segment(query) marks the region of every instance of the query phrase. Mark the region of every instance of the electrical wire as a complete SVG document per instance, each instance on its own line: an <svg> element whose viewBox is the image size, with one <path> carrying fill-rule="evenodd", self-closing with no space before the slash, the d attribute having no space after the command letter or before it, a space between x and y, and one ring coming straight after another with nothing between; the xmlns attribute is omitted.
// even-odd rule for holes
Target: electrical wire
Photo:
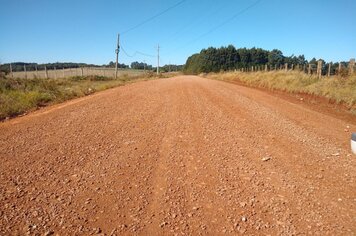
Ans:
<svg viewBox="0 0 356 236"><path fill-rule="evenodd" d="M194 42L200 39L220 28L233 20L237 17L248 11L248 10L252 8L262 1L263 0L257 0L252 4L243 9L232 16L218 25L214 27L205 33L201 35L196 39L195 38Z"/></svg>
<svg viewBox="0 0 356 236"><path fill-rule="evenodd" d="M134 54L130 55L129 52L128 54L122 45L120 45L120 47L126 56L131 57L133 57L137 55L138 54L144 56L153 58L154 57L156 56L152 55L138 51L135 51Z"/></svg>
<svg viewBox="0 0 356 236"><path fill-rule="evenodd" d="M174 33L170 35L166 41L171 41L172 39L176 40L179 38L183 37L183 34L180 33L183 32L190 28L194 25L200 25L200 23L204 22L206 18L210 18L215 15L219 12L225 8L230 7L226 4L218 8L215 8L214 11L206 15L200 14L199 15L199 16L194 18L193 20L189 22L189 24L184 25L184 26Z"/></svg>
<svg viewBox="0 0 356 236"><path fill-rule="evenodd" d="M125 34L151 21L158 17L175 8L185 2L187 0L182 0L164 10L153 16L132 27L121 33L121 34Z"/></svg>
<svg viewBox="0 0 356 236"><path fill-rule="evenodd" d="M250 5L236 13L218 25L212 28L206 32L202 34L196 38L190 41L183 46L182 47L178 47L172 51L174 51L174 52L196 42L202 38L207 36L208 35L213 32L230 22L236 18L249 10L254 7L262 1L263 0L258 0L256 1Z"/></svg>

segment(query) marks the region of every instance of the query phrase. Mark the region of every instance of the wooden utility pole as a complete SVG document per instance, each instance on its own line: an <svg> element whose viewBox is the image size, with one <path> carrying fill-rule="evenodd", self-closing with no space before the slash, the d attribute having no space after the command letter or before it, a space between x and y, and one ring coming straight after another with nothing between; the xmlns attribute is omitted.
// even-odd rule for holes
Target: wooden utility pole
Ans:
<svg viewBox="0 0 356 236"><path fill-rule="evenodd" d="M116 55L116 59L115 70L115 79L117 78L118 64L118 59L120 47L120 40L119 42L120 38L120 34L118 34L117 43L117 47L115 51Z"/></svg>
<svg viewBox="0 0 356 236"><path fill-rule="evenodd" d="M159 51L160 47L158 43L157 52L157 75L159 75Z"/></svg>

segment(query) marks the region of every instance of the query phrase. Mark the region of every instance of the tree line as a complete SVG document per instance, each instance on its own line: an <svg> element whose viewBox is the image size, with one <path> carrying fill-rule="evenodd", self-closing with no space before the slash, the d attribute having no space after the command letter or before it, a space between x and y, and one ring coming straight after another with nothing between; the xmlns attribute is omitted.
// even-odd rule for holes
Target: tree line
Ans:
<svg viewBox="0 0 356 236"><path fill-rule="evenodd" d="M139 62L136 61L131 63L131 68L133 69L146 70L155 71L157 67L155 67L151 65L145 64L147 63ZM167 64L169 65L160 66L160 72L169 72L178 71L182 71L184 67L184 65Z"/></svg>
<svg viewBox="0 0 356 236"><path fill-rule="evenodd" d="M100 65L81 63L61 62L51 63L47 63L43 64L33 63L17 62L11 63L12 71L15 72L24 71L24 67L25 65L27 71L43 70L47 69L48 70L59 69L63 69L87 67L106 67L113 68L115 67L115 63L111 61L108 64ZM10 65L11 64L7 63L5 64L1 64L0 67L0 71L7 73L11 72L10 71ZM121 68L129 68L129 66L125 64L120 64L119 62L118 67Z"/></svg>
<svg viewBox="0 0 356 236"><path fill-rule="evenodd" d="M299 65L316 64L318 61L314 58L309 61L306 60L304 55L294 56L296 55L288 56L283 55L282 51L275 49L271 50L271 51L260 48L236 48L232 45L228 45L230 46L217 48L211 47L202 50L198 53L194 54L187 59L184 69L184 72L193 74L226 71L244 68L248 68L267 65L271 68L279 68L286 63L289 65ZM332 65L332 71L335 71L338 67L338 62ZM323 61L323 71L327 70L325 61ZM347 67L348 62L341 62Z"/></svg>
<svg viewBox="0 0 356 236"><path fill-rule="evenodd" d="M47 69L48 70L59 69L63 69L87 67L96 67L115 68L115 62L111 61L107 64L100 65L81 63L61 63L61 62L41 64L36 63L32 63L18 62L11 63L11 67L13 72L17 72L24 71L24 65L27 71L43 70ZM142 70L155 71L156 67L153 66L146 63L140 62L134 61L136 62L132 62L130 66L123 63L118 63L118 68L127 69L129 68L134 69ZM160 71L163 72L175 71L179 71L183 70L184 65L177 65L172 64L168 65L160 66ZM0 71L8 74L10 71L10 63L0 64Z"/></svg>

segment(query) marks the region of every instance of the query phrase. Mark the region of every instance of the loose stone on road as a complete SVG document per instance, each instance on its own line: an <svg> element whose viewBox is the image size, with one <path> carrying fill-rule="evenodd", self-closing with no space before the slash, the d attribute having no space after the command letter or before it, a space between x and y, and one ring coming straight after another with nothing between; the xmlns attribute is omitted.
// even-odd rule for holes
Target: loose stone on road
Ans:
<svg viewBox="0 0 356 236"><path fill-rule="evenodd" d="M90 234L119 235L135 234L142 235L213 235L228 234L271 235L314 234L325 235L352 235L356 233L356 159L350 150L350 133L344 130L356 130L356 121L351 123L340 118L322 113L262 91L233 84L190 76L180 76L174 78L140 82L116 88L47 108L0 124L0 235L52 235L86 235Z"/></svg>

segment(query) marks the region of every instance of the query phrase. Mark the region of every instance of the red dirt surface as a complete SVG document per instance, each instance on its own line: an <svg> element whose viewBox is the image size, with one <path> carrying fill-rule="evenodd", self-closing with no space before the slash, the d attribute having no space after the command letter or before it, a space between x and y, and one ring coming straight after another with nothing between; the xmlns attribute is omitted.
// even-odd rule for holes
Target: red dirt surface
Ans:
<svg viewBox="0 0 356 236"><path fill-rule="evenodd" d="M190 76L180 76L175 78L141 82L109 90L41 110L0 124L0 235L44 234L75 235L99 234L106 235L197 235L244 234L253 235L289 235L296 234L329 235L355 235L356 228L356 156L350 153L350 134L356 131L356 121L340 118L310 109L304 104L297 104L270 93L237 85Z"/></svg>

